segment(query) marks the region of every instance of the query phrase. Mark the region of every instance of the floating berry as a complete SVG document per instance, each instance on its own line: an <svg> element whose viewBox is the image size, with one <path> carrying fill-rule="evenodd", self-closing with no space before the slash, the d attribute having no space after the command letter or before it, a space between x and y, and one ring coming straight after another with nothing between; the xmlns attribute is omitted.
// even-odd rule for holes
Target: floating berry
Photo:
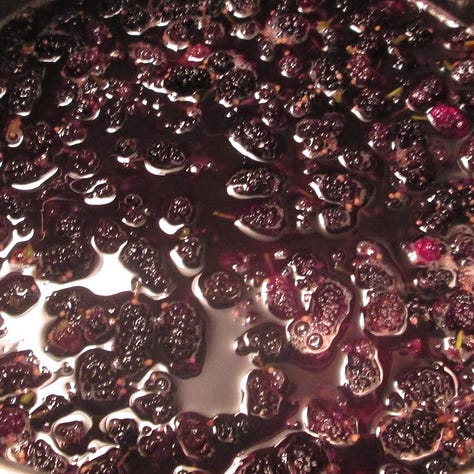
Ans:
<svg viewBox="0 0 474 474"><path fill-rule="evenodd" d="M470 125L466 116L457 108L453 106L445 104L439 104L428 110L427 115L429 121L436 130L443 135L454 138L463 138L470 132Z"/></svg>
<svg viewBox="0 0 474 474"><path fill-rule="evenodd" d="M210 306L220 309L235 306L242 298L244 289L241 280L235 273L226 271L218 271L205 276L201 276L199 282L203 295Z"/></svg>

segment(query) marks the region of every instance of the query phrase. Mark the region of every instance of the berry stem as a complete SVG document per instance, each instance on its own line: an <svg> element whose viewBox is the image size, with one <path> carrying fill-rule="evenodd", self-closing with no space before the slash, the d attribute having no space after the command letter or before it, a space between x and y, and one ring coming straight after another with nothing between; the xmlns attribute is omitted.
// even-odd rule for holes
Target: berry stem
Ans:
<svg viewBox="0 0 474 474"><path fill-rule="evenodd" d="M218 211L214 211L213 214L215 216L223 219L235 221L235 217L234 215Z"/></svg>
<svg viewBox="0 0 474 474"><path fill-rule="evenodd" d="M265 252L263 256L264 260L265 263L271 274L275 274L276 273L274 265L274 262L270 254L271 253Z"/></svg>

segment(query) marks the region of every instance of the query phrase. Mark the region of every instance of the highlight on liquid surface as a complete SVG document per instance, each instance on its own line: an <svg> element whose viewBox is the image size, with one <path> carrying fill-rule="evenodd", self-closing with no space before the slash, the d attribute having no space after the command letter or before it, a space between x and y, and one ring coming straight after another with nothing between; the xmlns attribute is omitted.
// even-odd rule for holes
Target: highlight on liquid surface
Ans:
<svg viewBox="0 0 474 474"><path fill-rule="evenodd" d="M474 39L462 28L449 28L401 0L179 0L71 0L24 11L0 29L0 448L3 459L22 470L55 474L199 473L280 474L323 473L391 474L460 472L474 466L474 134Z"/></svg>

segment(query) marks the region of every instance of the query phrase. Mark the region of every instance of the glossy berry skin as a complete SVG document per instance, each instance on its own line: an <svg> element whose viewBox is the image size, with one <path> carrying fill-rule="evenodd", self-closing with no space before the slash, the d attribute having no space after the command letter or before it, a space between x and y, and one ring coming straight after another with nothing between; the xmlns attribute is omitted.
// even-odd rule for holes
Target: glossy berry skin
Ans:
<svg viewBox="0 0 474 474"><path fill-rule="evenodd" d="M277 160L280 156L282 152L282 148L278 136L262 123L258 121L242 121L231 128L229 139L231 143L239 152L253 160L259 162L271 162Z"/></svg>
<svg viewBox="0 0 474 474"><path fill-rule="evenodd" d="M40 290L32 277L12 273L0 280L0 310L12 315L19 315L26 312L28 310L39 300L40 294Z"/></svg>
<svg viewBox="0 0 474 474"><path fill-rule="evenodd" d="M277 360L284 357L288 348L284 328L281 326L271 322L266 322L258 325L250 329L237 339L236 344L236 354L242 355L253 354L253 363L261 364L270 361Z"/></svg>
<svg viewBox="0 0 474 474"><path fill-rule="evenodd" d="M175 301L164 305L162 311L157 320L157 346L159 356L168 367L172 373L181 378L195 377L201 372L204 361L206 348L205 333L205 320L203 315L196 309L189 304L182 301Z"/></svg>
<svg viewBox="0 0 474 474"><path fill-rule="evenodd" d="M242 460L237 469L236 474L263 474L271 472L273 474L288 474L289 472L286 466L277 455L276 451L272 448L268 448L255 451L251 453Z"/></svg>
<svg viewBox="0 0 474 474"><path fill-rule="evenodd" d="M213 420L213 432L219 441L224 443L237 445L248 439L251 433L251 427L249 417L243 413L239 413L234 415L225 414L217 415Z"/></svg>
<svg viewBox="0 0 474 474"><path fill-rule="evenodd" d="M274 275L267 279L264 283L262 291L264 301L272 314L280 319L286 320L295 318L303 314L303 309L298 291L291 279L283 275Z"/></svg>
<svg viewBox="0 0 474 474"><path fill-rule="evenodd" d="M298 433L288 436L282 441L278 447L278 454L280 459L287 467L290 474L297 474L302 472L323 473L329 464L329 460L324 443L317 438L315 438L305 433Z"/></svg>
<svg viewBox="0 0 474 474"><path fill-rule="evenodd" d="M114 357L113 353L102 349L90 349L79 356L76 363L76 378L78 389L78 398L81 404L88 406L93 406L95 410L105 410L112 406L119 404L127 394L127 389L124 380L120 378L113 364Z"/></svg>
<svg viewBox="0 0 474 474"><path fill-rule="evenodd" d="M110 439L115 443L123 447L136 446L137 440L139 433L137 423L134 419L129 418L129 419L115 418L108 421L107 428L107 434Z"/></svg>
<svg viewBox="0 0 474 474"><path fill-rule="evenodd" d="M50 445L45 440L37 440L27 445L25 452L27 464L36 472L48 472L67 473L70 466L66 458L56 453Z"/></svg>
<svg viewBox="0 0 474 474"><path fill-rule="evenodd" d="M435 413L421 410L416 410L405 417L390 417L382 429L381 438L384 449L399 459L408 459L412 456L418 457L422 457L432 453L436 448L436 444L441 435L442 425L437 422L437 417Z"/></svg>
<svg viewBox="0 0 474 474"><path fill-rule="evenodd" d="M148 435L140 437L138 444L138 453L144 458L156 463L166 463L166 465L171 465L177 456L182 456L182 452L179 444L177 441L175 431L168 426L163 429L155 429Z"/></svg>
<svg viewBox="0 0 474 474"><path fill-rule="evenodd" d="M82 278L90 274L95 266L96 260L96 255L91 245L77 241L73 241L65 244L54 245L42 252L37 271L40 278L42 278L62 283Z"/></svg>
<svg viewBox="0 0 474 474"><path fill-rule="evenodd" d="M123 455L120 449L116 448L111 448L106 452L96 457L92 460L86 462L82 465L81 469L84 474L94 474L98 473L103 474L128 474L128 468L126 463L119 463L123 456Z"/></svg>
<svg viewBox="0 0 474 474"><path fill-rule="evenodd" d="M435 104L435 102L441 98L444 92L444 85L442 79L436 76L431 76L422 80L414 86L407 99L408 104L415 109L425 109Z"/></svg>
<svg viewBox="0 0 474 474"><path fill-rule="evenodd" d="M306 420L307 428L312 432L324 439L329 443L336 446L348 446L354 443L359 439L357 419L338 407L329 407L315 398L308 405L306 411Z"/></svg>
<svg viewBox="0 0 474 474"><path fill-rule="evenodd" d="M270 368L266 369L254 370L248 374L246 382L246 398L247 412L249 415L258 417L264 419L271 419L275 417L280 413L288 387L288 383L285 374L280 370Z"/></svg>
<svg viewBox="0 0 474 474"><path fill-rule="evenodd" d="M114 348L118 358L118 366L126 373L135 374L140 372L145 366L147 360L151 358L154 341L153 335L154 327L149 306L144 303L136 303L133 301L124 304L120 309L118 315L118 320L116 326L116 336Z"/></svg>
<svg viewBox="0 0 474 474"><path fill-rule="evenodd" d="M433 304L432 311L433 316L436 322L441 328L445 328L449 331L457 331L461 330L470 335L474 330L474 297L472 293L461 289L457 289L442 296Z"/></svg>
<svg viewBox="0 0 474 474"><path fill-rule="evenodd" d="M30 415L30 424L38 430L46 424L54 422L59 418L68 414L73 410L72 404L64 397L60 395L48 395L44 400Z"/></svg>
<svg viewBox="0 0 474 474"><path fill-rule="evenodd" d="M427 115L428 118L433 127L441 134L450 137L459 139L464 137L470 132L470 125L467 118L460 110L453 106L445 104L439 104L428 110Z"/></svg>
<svg viewBox="0 0 474 474"><path fill-rule="evenodd" d="M397 381L397 385L399 389L403 394L405 401L409 404L417 403L421 406L436 408L443 408L449 404L456 394L456 387L457 381L454 375L441 366L433 367L422 367L410 370L398 377Z"/></svg>
<svg viewBox="0 0 474 474"><path fill-rule="evenodd" d="M83 453L86 450L88 441L87 434L83 421L71 421L67 422L59 423L55 428L53 435L56 443L61 450L66 453L71 454Z"/></svg>
<svg viewBox="0 0 474 474"><path fill-rule="evenodd" d="M119 257L124 266L137 274L145 285L155 292L160 293L171 289L173 285L168 276L164 265L163 258L159 250L144 240L134 242L128 242L121 252Z"/></svg>
<svg viewBox="0 0 474 474"><path fill-rule="evenodd" d="M236 305L241 299L243 295L243 286L238 276L234 272L218 271L200 278L200 284L203 295L210 306L219 309L228 308Z"/></svg>
<svg viewBox="0 0 474 474"><path fill-rule="evenodd" d="M6 395L17 390L29 388L35 388L41 386L51 375L48 371L40 366L40 362L31 351L22 351L18 352L12 352L0 358L0 395Z"/></svg>
<svg viewBox="0 0 474 474"><path fill-rule="evenodd" d="M183 412L177 416L174 422L176 435L178 441L186 456L191 459L200 460L208 458L212 458L215 454L216 448L213 441L212 430L208 419L196 413L190 412Z"/></svg>
<svg viewBox="0 0 474 474"><path fill-rule="evenodd" d="M373 334L380 335L387 335L396 334L404 331L406 326L406 320L407 312L406 307L399 295L394 292L378 293L372 295L368 303L363 309L364 315L365 328Z"/></svg>
<svg viewBox="0 0 474 474"><path fill-rule="evenodd" d="M1 445L15 440L23 431L27 425L27 421L26 412L18 407L13 406L0 408L0 439Z"/></svg>

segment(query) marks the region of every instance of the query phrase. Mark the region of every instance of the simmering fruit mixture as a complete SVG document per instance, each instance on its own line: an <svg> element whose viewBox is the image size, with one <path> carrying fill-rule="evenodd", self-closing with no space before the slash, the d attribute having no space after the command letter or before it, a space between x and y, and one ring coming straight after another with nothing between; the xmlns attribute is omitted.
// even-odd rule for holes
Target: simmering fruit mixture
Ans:
<svg viewBox="0 0 474 474"><path fill-rule="evenodd" d="M444 23L400 0L72 0L53 2L18 15L0 29L0 448L3 459L22 471L55 474L211 473L216 474L433 474L467 472L474 464L474 155L474 37L462 26Z"/></svg>

